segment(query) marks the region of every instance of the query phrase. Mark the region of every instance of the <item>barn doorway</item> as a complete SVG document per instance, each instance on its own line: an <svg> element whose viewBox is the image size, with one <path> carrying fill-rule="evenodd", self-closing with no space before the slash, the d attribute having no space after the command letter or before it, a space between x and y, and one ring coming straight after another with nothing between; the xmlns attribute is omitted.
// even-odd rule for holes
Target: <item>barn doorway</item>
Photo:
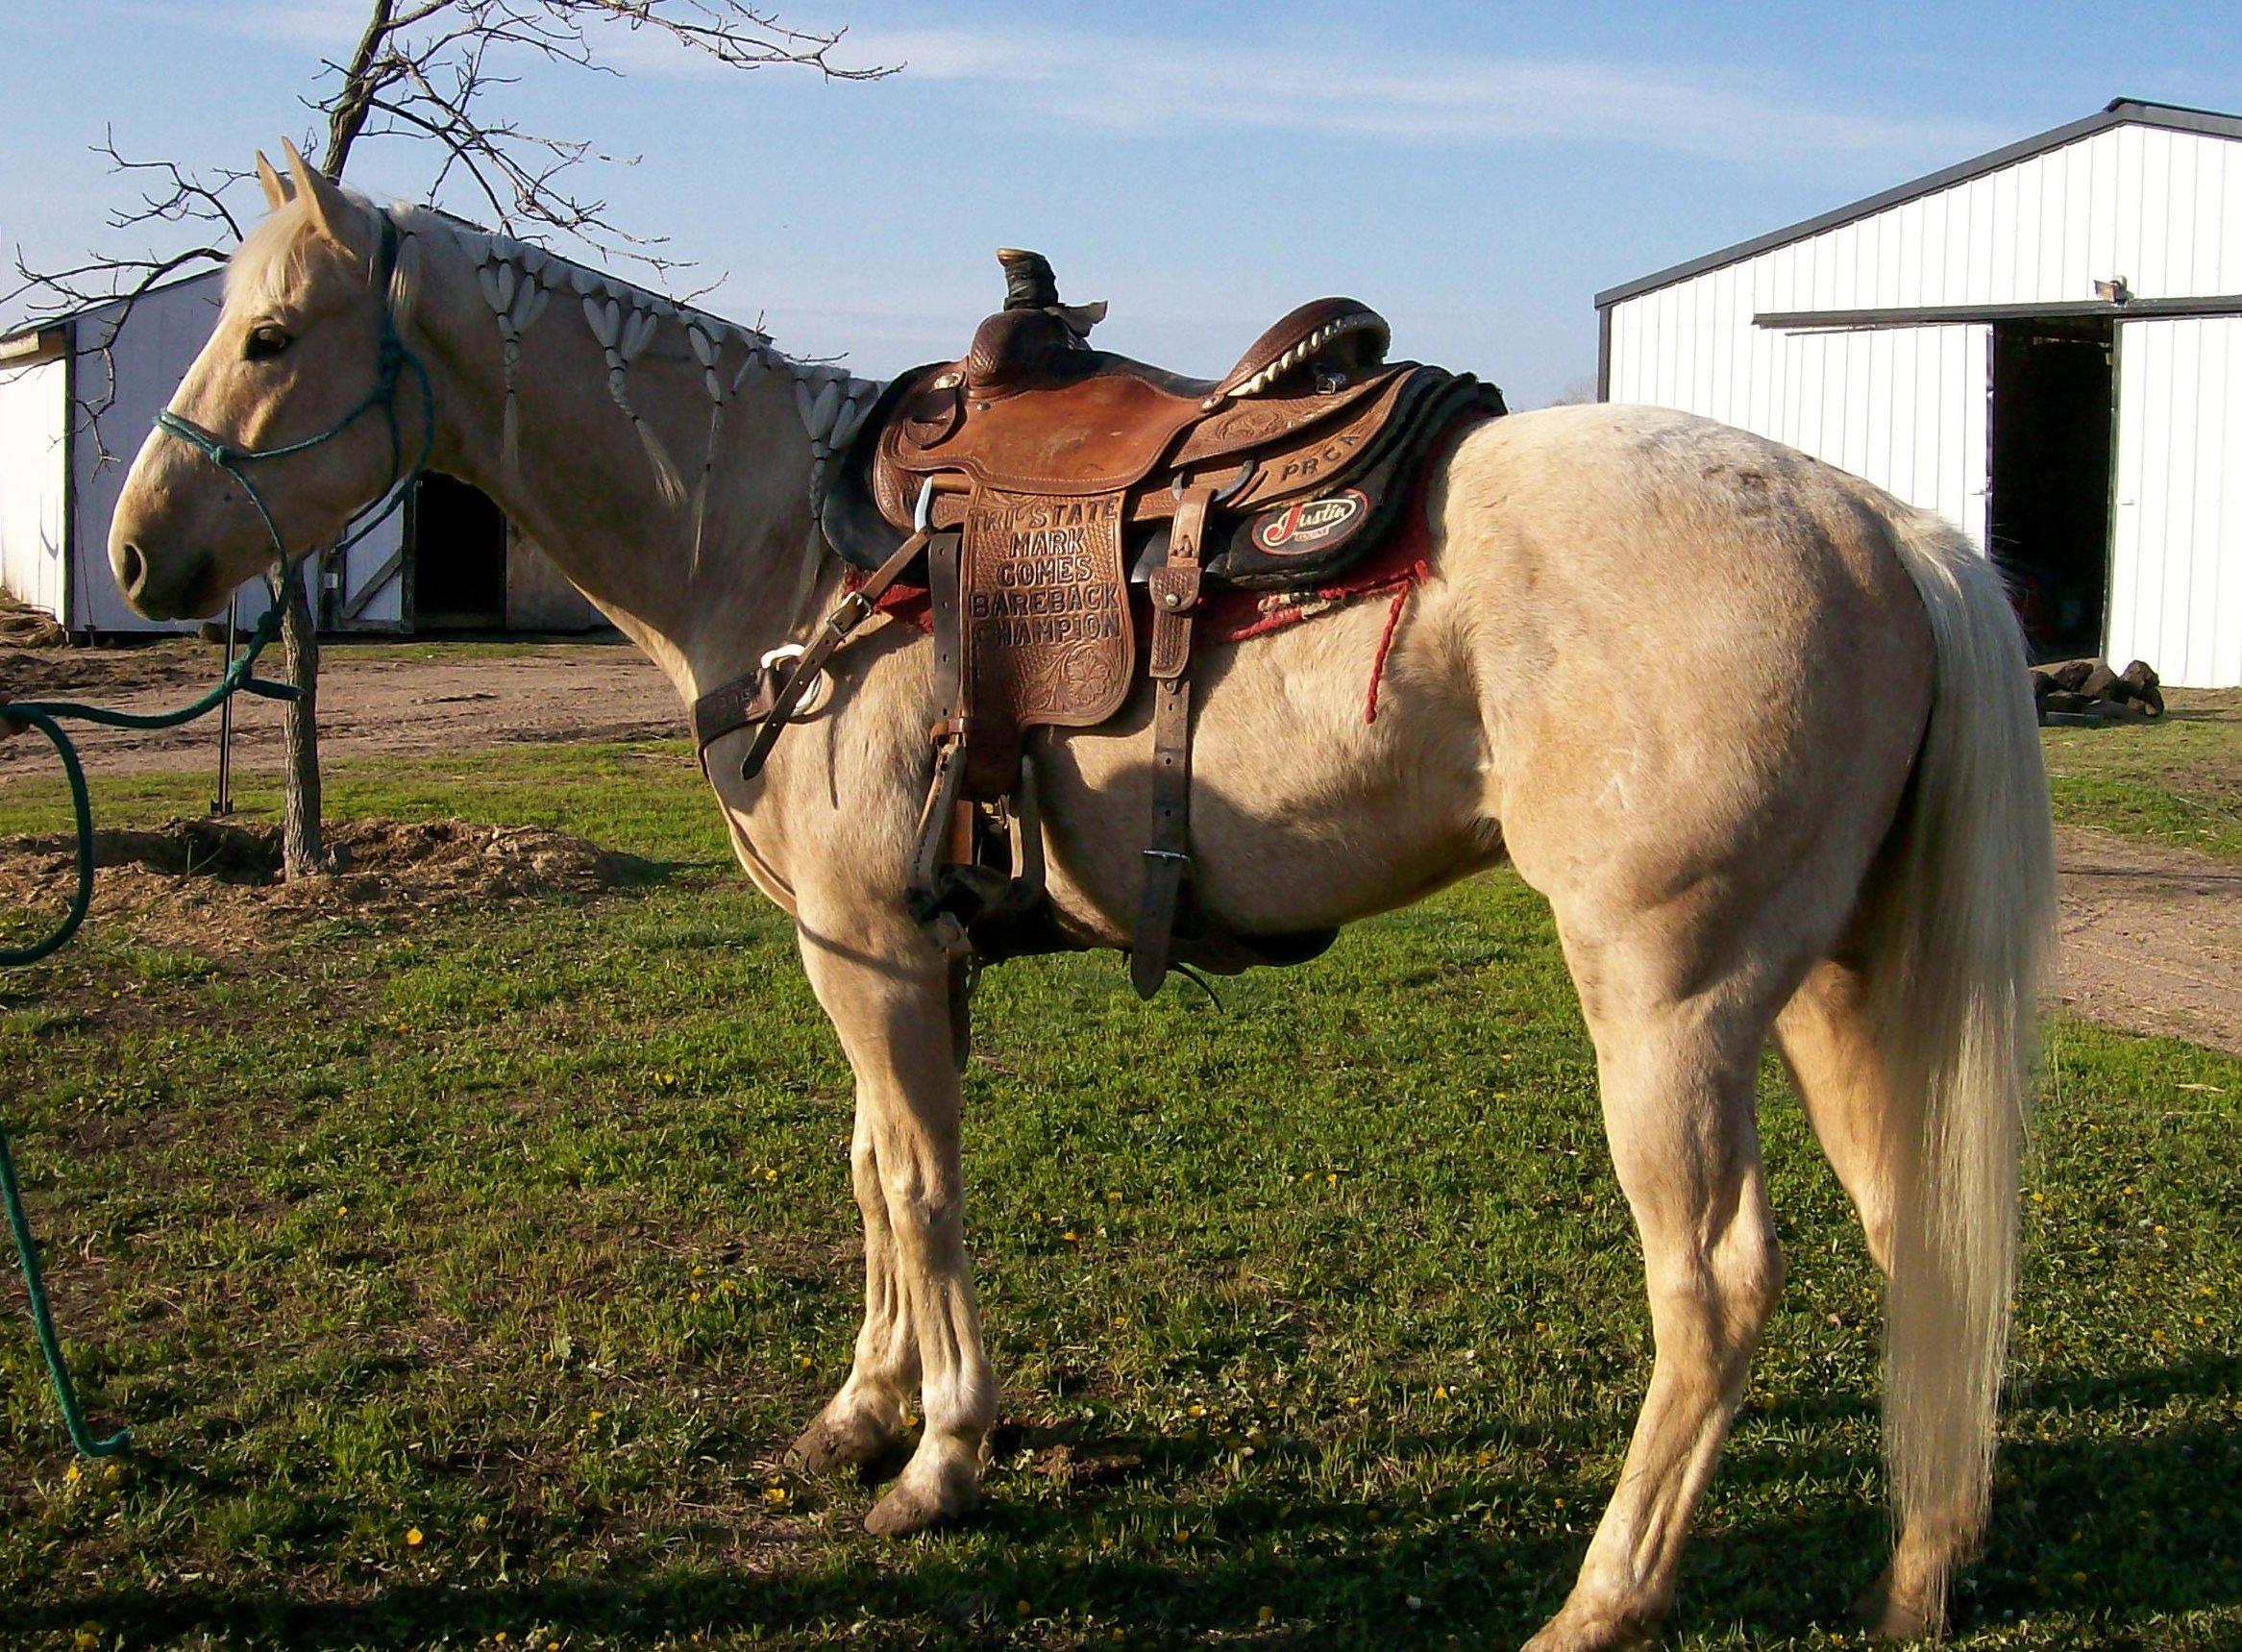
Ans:
<svg viewBox="0 0 2242 1652"><path fill-rule="evenodd" d="M2107 605L2114 415L2114 323L2104 318L2001 321L1993 325L1988 534L1990 553L2008 577L2034 661L2100 654Z"/></svg>
<svg viewBox="0 0 2242 1652"><path fill-rule="evenodd" d="M431 472L414 488L407 532L411 546L410 624L415 632L437 630L497 630L505 626L507 538L505 519L496 504L470 483Z"/></svg>

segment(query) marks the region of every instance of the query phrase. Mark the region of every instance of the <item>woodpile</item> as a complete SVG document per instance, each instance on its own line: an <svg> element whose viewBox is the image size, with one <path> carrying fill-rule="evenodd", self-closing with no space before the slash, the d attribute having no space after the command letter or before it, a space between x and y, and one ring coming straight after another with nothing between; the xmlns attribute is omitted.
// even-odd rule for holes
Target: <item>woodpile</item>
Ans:
<svg viewBox="0 0 2242 1652"><path fill-rule="evenodd" d="M2114 671L2106 661L2088 658L2051 663L2031 668L2038 720L2042 726L2098 726L2114 722L2137 722L2160 717L2165 710L2157 675L2145 661L2134 660L2122 672Z"/></svg>

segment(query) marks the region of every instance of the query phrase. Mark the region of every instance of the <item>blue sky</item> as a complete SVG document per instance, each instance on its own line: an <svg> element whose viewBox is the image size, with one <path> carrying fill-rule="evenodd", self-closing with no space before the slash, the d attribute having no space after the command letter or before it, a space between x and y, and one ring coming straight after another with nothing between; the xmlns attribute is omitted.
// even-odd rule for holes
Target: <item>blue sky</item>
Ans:
<svg viewBox="0 0 2242 1652"><path fill-rule="evenodd" d="M905 65L877 85L824 84L801 72L723 73L621 34L612 42L622 80L534 66L503 106L529 125L643 158L587 183L627 227L668 237L720 312L767 324L789 350L846 358L873 376L951 352L1001 291L991 249L1022 244L1050 255L1069 299L1112 301L1098 342L1215 374L1281 309L1328 291L1367 300L1394 321L1397 353L1481 372L1531 406L1578 387L1595 367L1594 291L2092 111L2117 94L2242 111L2242 37L2231 3L2186 5L1564 5L1323 3L1105 6L821 0L777 9L790 23L850 29L839 61ZM111 123L124 151L234 164L309 124L299 102L322 59L349 50L366 0L224 3L219 0L9 0L0 18L0 243L50 263L109 243L104 216L129 193L87 150ZM429 158L401 141L361 150L351 174L372 193L422 196Z"/></svg>

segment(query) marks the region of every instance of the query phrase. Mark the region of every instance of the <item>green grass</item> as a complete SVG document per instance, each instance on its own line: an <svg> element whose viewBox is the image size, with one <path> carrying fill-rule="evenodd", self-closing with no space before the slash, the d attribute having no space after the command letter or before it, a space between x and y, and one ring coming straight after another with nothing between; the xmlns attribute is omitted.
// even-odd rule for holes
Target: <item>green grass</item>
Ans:
<svg viewBox="0 0 2242 1652"><path fill-rule="evenodd" d="M1638 1258L1601 1143L1589 1053L1542 905L1512 876L1492 875L1353 931L1317 964L1223 984L1220 1015L1183 991L1140 1007L1111 957L1019 963L986 979L966 1107L971 1244L1005 1411L982 1517L963 1530L884 1544L858 1530L873 1486L783 1473L776 1454L844 1372L861 1290L846 1169L850 1080L776 913L720 865L724 837L688 754L662 745L336 768L333 812L475 814L559 826L684 873L591 900L449 910L406 928L326 924L249 960L148 947L101 924L48 964L0 978L0 1088L94 1426L130 1422L138 1447L120 1467L73 1469L14 1292L0 1297L0 1646L345 1646L806 1647L1515 1644L1561 1599L1611 1482L1648 1368ZM1994 1531L1959 1594L1959 1646L2228 1648L2242 1642L2242 1061L2063 1023L2032 1174L2026 1276ZM1762 1117L1790 1279L1686 1565L1671 1643L1687 1647L1824 1646L1882 1563L1873 1278L1843 1200L1771 1069ZM202 781L105 784L105 825L193 811ZM20 785L0 800L0 830L52 828L59 799Z"/></svg>
<svg viewBox="0 0 2242 1652"><path fill-rule="evenodd" d="M2179 691L2171 693L2169 713L2156 723L2090 728L2053 728L2042 731L2057 821L2153 840L2231 860L2242 860L2242 691Z"/></svg>

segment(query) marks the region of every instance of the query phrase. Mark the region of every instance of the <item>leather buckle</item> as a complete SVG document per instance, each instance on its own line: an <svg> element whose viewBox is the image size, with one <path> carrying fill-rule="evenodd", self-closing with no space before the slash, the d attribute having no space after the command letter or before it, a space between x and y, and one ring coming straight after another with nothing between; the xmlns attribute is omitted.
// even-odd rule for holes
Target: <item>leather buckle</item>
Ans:
<svg viewBox="0 0 2242 1652"><path fill-rule="evenodd" d="M831 700L833 689L832 681L825 669L819 668L788 714L788 722L817 716ZM760 666L765 675L775 673L783 663L800 659L807 651L803 644L788 643L770 650L761 657Z"/></svg>

